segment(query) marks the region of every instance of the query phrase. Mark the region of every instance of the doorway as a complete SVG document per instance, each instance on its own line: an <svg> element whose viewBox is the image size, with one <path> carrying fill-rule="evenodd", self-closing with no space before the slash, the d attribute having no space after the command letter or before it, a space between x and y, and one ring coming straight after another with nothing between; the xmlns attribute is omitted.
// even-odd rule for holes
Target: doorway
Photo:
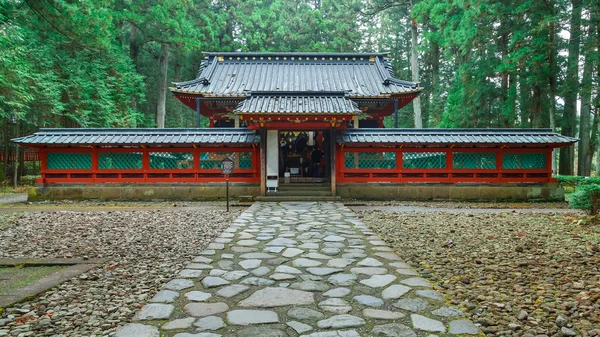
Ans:
<svg viewBox="0 0 600 337"><path fill-rule="evenodd" d="M329 133L323 130L281 130L278 134L279 146L279 177L281 182L290 184L299 183L325 183L330 181L330 174L331 156L329 144L330 140Z"/></svg>

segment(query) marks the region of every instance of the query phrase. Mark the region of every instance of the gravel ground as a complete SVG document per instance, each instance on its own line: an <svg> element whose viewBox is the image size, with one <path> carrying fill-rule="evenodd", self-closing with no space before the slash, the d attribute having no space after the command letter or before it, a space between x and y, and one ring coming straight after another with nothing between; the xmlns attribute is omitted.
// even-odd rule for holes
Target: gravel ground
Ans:
<svg viewBox="0 0 600 337"><path fill-rule="evenodd" d="M569 207L568 202L487 202L457 201L429 201L425 202L421 201L372 201L350 200L344 200L344 204L350 207L357 206L366 206L370 207L377 206L406 207L433 208L462 209L568 209Z"/></svg>
<svg viewBox="0 0 600 337"><path fill-rule="evenodd" d="M554 214L529 213L523 214L509 212L492 214L471 213L463 214L452 214L443 212L423 213L394 213L369 210L359 212L359 216L407 260L414 267L426 277L433 281L452 303L469 313L471 319L482 326L482 330L489 336L523 336L527 335L570 336L596 336L600 334L600 226L578 225L581 214L558 213Z"/></svg>
<svg viewBox="0 0 600 337"><path fill-rule="evenodd" d="M242 212L242 208L237 208L228 213L221 210L172 210L106 211L75 212L63 211L39 213L26 213L6 216L0 229L0 257L48 257L105 258L107 263L58 286L30 301L6 309L0 316L0 336L100 336L113 334L118 326L130 321L135 313L160 289L162 285L179 272L183 265L209 243Z"/></svg>

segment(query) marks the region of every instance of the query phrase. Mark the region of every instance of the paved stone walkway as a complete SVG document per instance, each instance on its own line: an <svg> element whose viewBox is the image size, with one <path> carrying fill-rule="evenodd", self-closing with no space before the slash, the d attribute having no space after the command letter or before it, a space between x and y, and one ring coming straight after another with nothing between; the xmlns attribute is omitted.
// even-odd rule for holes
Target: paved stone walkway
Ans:
<svg viewBox="0 0 600 337"><path fill-rule="evenodd" d="M339 203L259 203L253 205L179 273L179 278L171 280L153 299L136 314L137 322L126 325L116 333L116 337L147 336L202 337L230 336L251 337L309 336L314 337L394 336L409 337L454 334L478 334L479 330L457 309L446 305L443 296L413 270L373 232L359 220L353 212Z"/></svg>

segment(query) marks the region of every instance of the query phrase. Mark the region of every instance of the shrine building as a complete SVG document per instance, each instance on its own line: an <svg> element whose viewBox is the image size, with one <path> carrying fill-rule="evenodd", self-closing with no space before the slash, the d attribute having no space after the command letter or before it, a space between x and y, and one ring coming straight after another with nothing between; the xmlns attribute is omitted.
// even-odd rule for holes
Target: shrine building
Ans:
<svg viewBox="0 0 600 337"><path fill-rule="evenodd" d="M190 81L177 83L170 89L174 96L196 112L196 127L185 129L42 129L32 135L12 140L20 145L38 149L41 159L41 175L29 199L216 199L225 197L225 176L220 168L222 160L230 157L234 162L233 172L229 176L232 196L258 200L317 200L366 199L429 200L433 199L496 200L561 199L563 194L552 175L552 150L572 145L578 140L557 134L548 129L416 129L384 128L383 119L392 115L397 127L397 111L417 97L423 89L417 83L396 79L386 53L233 53L206 53L196 78ZM208 124L210 128L199 128L201 124Z"/></svg>

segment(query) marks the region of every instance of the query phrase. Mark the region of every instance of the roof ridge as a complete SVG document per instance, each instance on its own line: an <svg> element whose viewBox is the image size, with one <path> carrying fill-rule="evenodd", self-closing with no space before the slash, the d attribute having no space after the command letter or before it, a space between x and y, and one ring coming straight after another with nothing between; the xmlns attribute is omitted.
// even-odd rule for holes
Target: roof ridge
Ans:
<svg viewBox="0 0 600 337"><path fill-rule="evenodd" d="M385 56L389 55L389 52L287 52L281 51L279 52L203 52L204 55L209 56L232 56L236 55L243 56L257 55L268 56L291 55L297 56L301 55L318 56L332 55L339 56Z"/></svg>

